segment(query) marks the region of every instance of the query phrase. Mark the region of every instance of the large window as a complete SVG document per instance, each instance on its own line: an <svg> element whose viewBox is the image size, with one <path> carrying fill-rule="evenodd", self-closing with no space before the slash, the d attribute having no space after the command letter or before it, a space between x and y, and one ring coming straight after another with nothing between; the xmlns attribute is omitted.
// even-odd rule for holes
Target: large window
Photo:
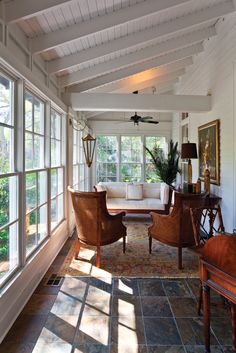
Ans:
<svg viewBox="0 0 236 353"><path fill-rule="evenodd" d="M45 104L36 96L27 90L25 93L25 171L25 195L26 215L25 222L26 244L26 254L29 255L48 234L47 213L47 172L45 168L45 113Z"/></svg>
<svg viewBox="0 0 236 353"><path fill-rule="evenodd" d="M0 284L19 266L19 254L18 247L19 241L18 236L19 232L18 221L18 173L16 173L15 159L14 156L16 150L14 137L15 133L14 104L14 82L7 76L0 72Z"/></svg>
<svg viewBox="0 0 236 353"><path fill-rule="evenodd" d="M97 179L100 181L116 181L118 177L118 140L116 136L101 136L101 135L97 137L97 169Z"/></svg>
<svg viewBox="0 0 236 353"><path fill-rule="evenodd" d="M62 138L62 116L53 109L51 111L51 183L50 181L51 187L51 231L61 222L64 217L64 177L63 158L62 147L63 143Z"/></svg>
<svg viewBox="0 0 236 353"><path fill-rule="evenodd" d="M145 149L145 180L148 182L155 182L159 180L156 174L155 168L153 164L150 156L148 152ZM168 152L166 150L167 146L165 137L147 136L145 138L145 145L149 150L153 150L154 147L161 148L162 148L164 152Z"/></svg>
<svg viewBox="0 0 236 353"><path fill-rule="evenodd" d="M137 182L143 181L152 182L158 181L153 165L150 158L145 149L144 144L151 150L155 146L162 148L167 153L167 145L165 137L149 136L116 136L98 135L97 138L96 164L97 178L96 182L103 181L114 181Z"/></svg>

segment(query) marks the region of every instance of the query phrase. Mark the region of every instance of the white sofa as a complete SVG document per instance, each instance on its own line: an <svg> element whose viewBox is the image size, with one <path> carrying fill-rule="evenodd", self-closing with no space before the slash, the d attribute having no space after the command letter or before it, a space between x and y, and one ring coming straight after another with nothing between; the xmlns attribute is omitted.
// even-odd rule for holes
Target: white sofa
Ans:
<svg viewBox="0 0 236 353"><path fill-rule="evenodd" d="M107 207L110 212L117 212L123 210L129 213L148 213L151 211L155 211L159 213L165 214L169 213L170 202L169 195L169 186L164 183L137 183L115 182L100 182L94 187L96 191L107 191Z"/></svg>

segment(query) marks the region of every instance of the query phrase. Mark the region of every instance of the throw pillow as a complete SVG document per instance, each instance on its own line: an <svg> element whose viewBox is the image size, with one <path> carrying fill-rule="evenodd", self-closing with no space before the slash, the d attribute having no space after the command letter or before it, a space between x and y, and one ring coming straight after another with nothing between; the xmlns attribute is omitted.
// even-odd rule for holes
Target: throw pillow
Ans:
<svg viewBox="0 0 236 353"><path fill-rule="evenodd" d="M126 184L126 200L142 200L143 198L143 184Z"/></svg>

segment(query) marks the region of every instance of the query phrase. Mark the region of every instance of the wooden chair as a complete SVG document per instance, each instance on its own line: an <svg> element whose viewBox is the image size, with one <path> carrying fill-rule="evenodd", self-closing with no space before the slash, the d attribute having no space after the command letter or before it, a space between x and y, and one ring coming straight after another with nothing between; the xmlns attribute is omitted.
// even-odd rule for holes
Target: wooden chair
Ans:
<svg viewBox="0 0 236 353"><path fill-rule="evenodd" d="M190 208L202 207L205 203L206 194L192 194L175 192L174 197L174 205L172 211L169 215L160 215L154 212L151 212L152 219L153 223L148 229L149 241L149 251L151 254L152 248L152 238L153 238L165 244L178 248L178 268L182 270L182 248L195 246L195 242L190 214Z"/></svg>
<svg viewBox="0 0 236 353"><path fill-rule="evenodd" d="M80 249L80 243L84 243L89 245L96 246L97 250L96 266L100 268L100 247L106 245L116 242L121 238L123 238L123 251L125 254L125 249L126 227L122 224L122 219L125 215L125 211L115 215L110 215L107 210L106 203L106 191L98 192L82 192L73 190L71 187L67 187L71 195L73 207L75 212L76 228L78 237L75 250L75 258L78 257Z"/></svg>
<svg viewBox="0 0 236 353"><path fill-rule="evenodd" d="M225 298L231 305L232 336L234 349L236 350L236 261L236 236L221 235L210 238L203 248L202 257L200 261L200 275L203 286L203 300L204 322L205 346L207 352L210 352L210 289L212 289Z"/></svg>

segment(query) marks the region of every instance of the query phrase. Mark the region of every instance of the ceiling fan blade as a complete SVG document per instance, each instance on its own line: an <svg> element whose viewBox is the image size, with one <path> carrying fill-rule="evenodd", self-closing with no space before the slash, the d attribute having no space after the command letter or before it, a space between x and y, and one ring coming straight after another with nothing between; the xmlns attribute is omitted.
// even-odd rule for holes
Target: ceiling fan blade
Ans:
<svg viewBox="0 0 236 353"><path fill-rule="evenodd" d="M145 117L140 118L142 119L153 119L153 117L149 116L145 116Z"/></svg>
<svg viewBox="0 0 236 353"><path fill-rule="evenodd" d="M157 121L145 121L147 120L141 122L145 123L158 124L160 123Z"/></svg>

